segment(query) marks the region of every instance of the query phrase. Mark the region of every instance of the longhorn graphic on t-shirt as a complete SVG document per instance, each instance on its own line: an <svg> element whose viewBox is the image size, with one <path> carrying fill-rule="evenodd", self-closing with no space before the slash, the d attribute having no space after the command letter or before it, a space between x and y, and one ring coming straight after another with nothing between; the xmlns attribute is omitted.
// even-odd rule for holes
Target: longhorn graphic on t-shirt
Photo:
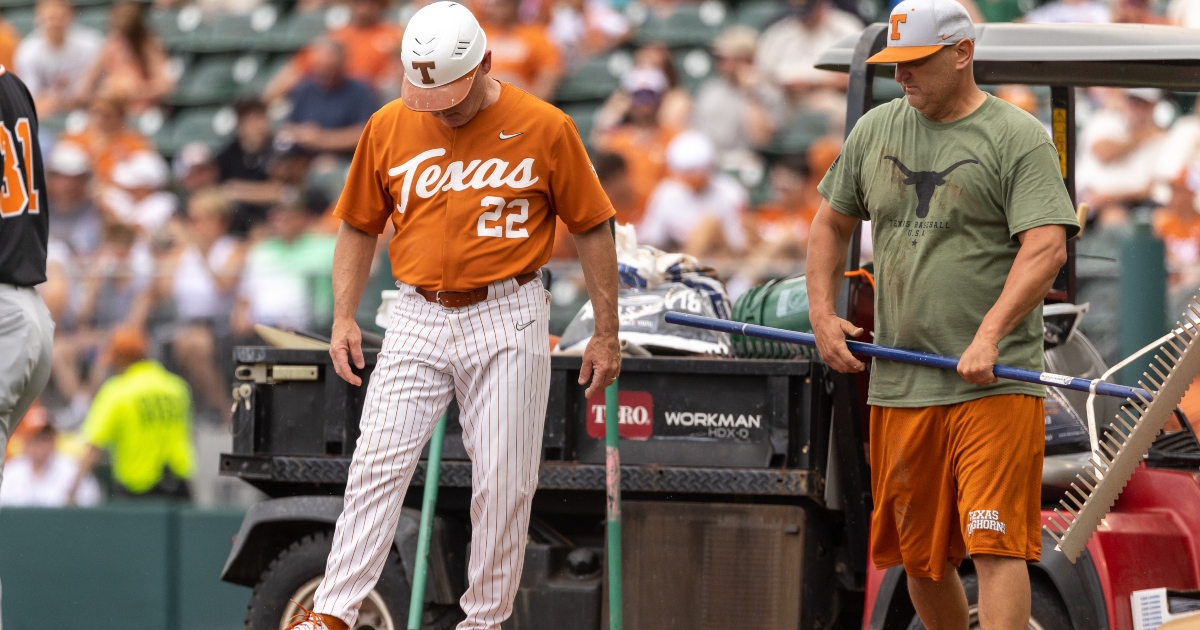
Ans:
<svg viewBox="0 0 1200 630"><path fill-rule="evenodd" d="M884 159L892 161L900 172L905 175L904 185L915 185L918 201L916 212L917 218L926 218L931 200L936 188L946 183L946 176L959 167L971 163L978 164L978 160L970 159L959 161L941 172L931 171L912 171L894 156L884 156Z"/></svg>

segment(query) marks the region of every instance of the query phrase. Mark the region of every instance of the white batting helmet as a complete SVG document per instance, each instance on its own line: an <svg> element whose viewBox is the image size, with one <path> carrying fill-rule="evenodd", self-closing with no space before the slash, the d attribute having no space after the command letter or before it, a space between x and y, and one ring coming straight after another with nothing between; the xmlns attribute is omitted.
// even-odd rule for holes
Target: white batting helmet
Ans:
<svg viewBox="0 0 1200 630"><path fill-rule="evenodd" d="M416 12L407 25L403 36L401 57L405 72L405 80L402 87L402 99L410 109L418 111L436 111L451 108L463 100L474 82L478 67L487 49L486 37L475 16L464 6L455 2L441 1L432 3Z"/></svg>

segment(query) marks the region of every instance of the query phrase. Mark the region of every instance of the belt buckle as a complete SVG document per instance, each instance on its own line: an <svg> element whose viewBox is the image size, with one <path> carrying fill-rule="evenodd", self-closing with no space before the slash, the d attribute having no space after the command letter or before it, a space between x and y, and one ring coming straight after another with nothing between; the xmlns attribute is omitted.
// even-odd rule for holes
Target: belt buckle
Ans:
<svg viewBox="0 0 1200 630"><path fill-rule="evenodd" d="M435 292L435 302L444 307L447 305L442 302L441 295L448 292L439 290L440 291Z"/></svg>

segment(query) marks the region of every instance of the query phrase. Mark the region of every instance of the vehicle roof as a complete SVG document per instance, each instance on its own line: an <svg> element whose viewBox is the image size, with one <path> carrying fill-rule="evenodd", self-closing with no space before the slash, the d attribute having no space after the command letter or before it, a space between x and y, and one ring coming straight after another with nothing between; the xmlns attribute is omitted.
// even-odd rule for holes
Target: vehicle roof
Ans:
<svg viewBox="0 0 1200 630"><path fill-rule="evenodd" d="M1041 85L1135 87L1153 87L1177 91L1200 91L1200 31L1172 26L1129 24L1037 24L996 23L976 25L975 81L982 84L1019 83ZM847 73L859 34L842 38L818 58L816 68ZM894 65L881 65L876 67L876 75L892 76Z"/></svg>

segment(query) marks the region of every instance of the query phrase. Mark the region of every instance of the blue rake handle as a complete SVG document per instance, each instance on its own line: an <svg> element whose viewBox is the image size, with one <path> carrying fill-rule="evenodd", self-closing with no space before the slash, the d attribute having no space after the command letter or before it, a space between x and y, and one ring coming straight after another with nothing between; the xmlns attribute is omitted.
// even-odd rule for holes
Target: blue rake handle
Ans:
<svg viewBox="0 0 1200 630"><path fill-rule="evenodd" d="M664 319L669 323L808 346L816 347L815 335L811 334L676 312L667 312ZM874 344L848 340L847 345L853 354L952 370L957 370L958 359L933 354L887 347ZM1069 376L1035 371L1000 365L996 365L993 370L995 377L1086 392L1090 392L1094 381ZM1148 401L1153 398L1146 390L1099 381L1096 385L1096 393L1117 398Z"/></svg>

